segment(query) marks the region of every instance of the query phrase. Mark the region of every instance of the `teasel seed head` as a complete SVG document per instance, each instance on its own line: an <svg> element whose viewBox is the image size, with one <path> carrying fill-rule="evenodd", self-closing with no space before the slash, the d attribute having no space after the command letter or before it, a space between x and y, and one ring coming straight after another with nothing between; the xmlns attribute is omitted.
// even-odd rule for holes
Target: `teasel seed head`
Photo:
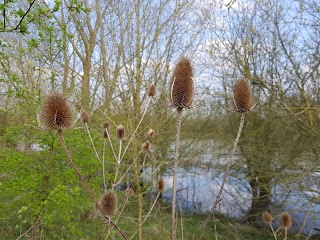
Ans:
<svg viewBox="0 0 320 240"><path fill-rule="evenodd" d="M270 224L272 222L273 218L271 214L267 211L264 211L262 214L262 218L265 223Z"/></svg>
<svg viewBox="0 0 320 240"><path fill-rule="evenodd" d="M162 177L160 177L157 182L157 188L158 192L163 192L164 190L164 181Z"/></svg>
<svg viewBox="0 0 320 240"><path fill-rule="evenodd" d="M234 103L235 107L239 113L243 113L252 110L254 105L253 102L253 96L247 80L246 79L242 79L235 82L233 89L233 93Z"/></svg>
<svg viewBox="0 0 320 240"><path fill-rule="evenodd" d="M287 229L291 227L292 225L292 219L290 215L286 212L282 212L284 213L281 213L280 221L281 223L281 227L285 229Z"/></svg>
<svg viewBox="0 0 320 240"><path fill-rule="evenodd" d="M103 136L104 138L108 138L109 132L109 122L105 121L107 122L104 122L103 127L104 131L103 129Z"/></svg>
<svg viewBox="0 0 320 240"><path fill-rule="evenodd" d="M150 85L148 89L148 96L151 97L155 96L156 93L156 89L154 84L153 83L151 84Z"/></svg>
<svg viewBox="0 0 320 240"><path fill-rule="evenodd" d="M60 131L67 128L71 127L71 126L74 121L74 113L70 105L65 96L59 93L53 93L46 96L42 103L40 114L39 119L40 117L40 122L42 127L47 130L56 130Z"/></svg>
<svg viewBox="0 0 320 240"><path fill-rule="evenodd" d="M134 192L133 188L129 187L128 186L125 190L125 195L129 197L134 196Z"/></svg>
<svg viewBox="0 0 320 240"><path fill-rule="evenodd" d="M85 111L84 110L81 114L81 115L80 119L83 124L90 122L89 121L89 114Z"/></svg>
<svg viewBox="0 0 320 240"><path fill-rule="evenodd" d="M125 129L122 125L118 125L116 129L116 131L118 139L122 140L125 136Z"/></svg>
<svg viewBox="0 0 320 240"><path fill-rule="evenodd" d="M150 143L147 141L145 142L141 145L141 150L145 152L151 151L150 150Z"/></svg>
<svg viewBox="0 0 320 240"><path fill-rule="evenodd" d="M155 131L153 129L149 129L146 134L146 135L149 140L152 140L155 136Z"/></svg>
<svg viewBox="0 0 320 240"><path fill-rule="evenodd" d="M192 103L194 95L193 69L191 61L186 57L181 57L175 67L173 71L173 74L170 86L171 103L173 107L178 108L176 109L181 110L186 107L190 107Z"/></svg>
<svg viewBox="0 0 320 240"><path fill-rule="evenodd" d="M103 212L103 214L109 215L113 215L116 213L117 205L117 198L114 192L110 191L106 193L105 193L99 203L101 208Z"/></svg>

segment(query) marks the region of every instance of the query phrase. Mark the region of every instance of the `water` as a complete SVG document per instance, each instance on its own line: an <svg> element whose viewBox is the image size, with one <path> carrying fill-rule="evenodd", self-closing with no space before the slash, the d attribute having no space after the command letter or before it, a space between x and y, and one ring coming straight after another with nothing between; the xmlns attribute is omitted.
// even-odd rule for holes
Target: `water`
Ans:
<svg viewBox="0 0 320 240"><path fill-rule="evenodd" d="M272 199L272 215L278 217L274 224L276 228L279 226L279 215L283 210L289 212L294 219L291 231L298 233L299 232L307 235L312 234L320 234L320 207L316 202L320 197L318 184L320 177L317 172L303 178L298 182L291 182L287 184L277 184L271 189ZM186 169L182 168L178 168L177 181L177 206L178 210L184 212L207 213L211 210L221 186L223 174L214 167L206 168L198 164L198 167L194 167ZM221 208L221 212L231 217L239 219L244 219L251 206L251 187L243 174L232 171L225 185ZM168 170L163 177L165 184L165 191L163 194L163 199L171 203L172 197L172 182L173 180L172 171ZM199 158L202 158L202 163L213 160L212 152L205 152L200 153ZM213 162L218 165L225 164L226 158L220 157ZM306 186L312 190L301 190L301 186ZM149 168L145 173L148 176ZM220 151L219 156L222 156Z"/></svg>

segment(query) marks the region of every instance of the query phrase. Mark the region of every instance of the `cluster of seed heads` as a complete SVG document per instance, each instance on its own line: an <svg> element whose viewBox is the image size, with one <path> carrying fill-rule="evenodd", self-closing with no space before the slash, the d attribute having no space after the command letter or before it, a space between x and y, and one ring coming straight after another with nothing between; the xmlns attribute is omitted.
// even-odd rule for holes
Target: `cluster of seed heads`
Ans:
<svg viewBox="0 0 320 240"><path fill-rule="evenodd" d="M292 226L292 218L289 213L285 212L282 212L280 216L280 224L281 228L285 229L286 230ZM262 218L265 223L270 224L271 224L274 219L271 214L267 211L264 211L262 214Z"/></svg>

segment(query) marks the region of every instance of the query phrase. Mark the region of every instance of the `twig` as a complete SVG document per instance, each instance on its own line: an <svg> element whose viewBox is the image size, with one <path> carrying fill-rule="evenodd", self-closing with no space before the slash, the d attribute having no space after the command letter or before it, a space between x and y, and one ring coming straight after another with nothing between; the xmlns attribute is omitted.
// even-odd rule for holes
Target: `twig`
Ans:
<svg viewBox="0 0 320 240"><path fill-rule="evenodd" d="M3 14L4 16L4 29L0 30L0 32L10 32L18 30L19 26L20 26L24 19L31 9L36 0L33 0L29 5L28 9L27 10L21 18L19 22L16 26L16 27L7 30L6 28L5 21L5 5L4 8ZM4 1L4 5L6 2L7 1Z"/></svg>
<svg viewBox="0 0 320 240"><path fill-rule="evenodd" d="M180 134L182 118L182 108L178 108L178 116L176 124L176 136L175 153L175 157L173 173L173 189L172 208L172 240L175 240L176 238L176 202L177 188L176 184L177 180L177 173L179 160L180 138Z"/></svg>

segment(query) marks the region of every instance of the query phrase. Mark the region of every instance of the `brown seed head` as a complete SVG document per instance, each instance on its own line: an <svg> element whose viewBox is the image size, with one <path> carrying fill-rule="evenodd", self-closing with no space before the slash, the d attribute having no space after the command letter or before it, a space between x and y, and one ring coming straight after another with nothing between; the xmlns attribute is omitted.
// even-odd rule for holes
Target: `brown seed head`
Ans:
<svg viewBox="0 0 320 240"><path fill-rule="evenodd" d="M155 135L155 131L153 129L149 129L146 134L146 135L149 140L153 139Z"/></svg>
<svg viewBox="0 0 320 240"><path fill-rule="evenodd" d="M103 126L104 130L103 131L103 136L104 138L108 138L109 132L109 122L105 121L107 122L104 122Z"/></svg>
<svg viewBox="0 0 320 240"><path fill-rule="evenodd" d="M171 86L170 94L171 96L171 100L172 106L177 108L181 110L181 109L186 107L190 107L191 104L193 100L194 93L193 70L191 61L186 57L181 57L173 70L173 74L170 86Z"/></svg>
<svg viewBox="0 0 320 240"><path fill-rule="evenodd" d="M131 187L127 187L125 190L125 195L129 197L134 196L134 191Z"/></svg>
<svg viewBox="0 0 320 240"><path fill-rule="evenodd" d="M71 107L66 99L62 94L58 93L52 93L54 94L47 95L42 103L40 115L40 121L43 128L47 130L54 130L54 129L59 131L66 128L69 128L72 124L74 120L74 114Z"/></svg>
<svg viewBox="0 0 320 240"><path fill-rule="evenodd" d="M147 140L147 142L144 142L141 146L141 150L145 152L148 152L150 149L150 144Z"/></svg>
<svg viewBox="0 0 320 240"><path fill-rule="evenodd" d="M99 203L103 212L103 214L110 215L114 215L116 213L117 205L117 198L115 194L115 193L110 191L110 192L105 193Z"/></svg>
<svg viewBox="0 0 320 240"><path fill-rule="evenodd" d="M162 177L160 177L157 182L157 188L158 192L163 192L164 190L164 181Z"/></svg>
<svg viewBox="0 0 320 240"><path fill-rule="evenodd" d="M154 84L153 83L149 86L148 91L148 96L151 97L155 96L156 92L156 89Z"/></svg>
<svg viewBox="0 0 320 240"><path fill-rule="evenodd" d="M262 214L262 218L265 223L270 224L272 222L273 218L271 214L267 211L264 211Z"/></svg>
<svg viewBox="0 0 320 240"><path fill-rule="evenodd" d="M81 114L81 118L80 118L82 123L84 123L84 124L89 122L89 114L85 111L84 110Z"/></svg>
<svg viewBox="0 0 320 240"><path fill-rule="evenodd" d="M287 212L283 212L281 215L280 219L281 225L282 228L287 229L291 227L292 225L292 219L290 215Z"/></svg>
<svg viewBox="0 0 320 240"><path fill-rule="evenodd" d="M252 93L247 80L243 79L236 81L233 88L234 102L234 104L236 108L239 113L243 113L252 110L253 104L253 98Z"/></svg>
<svg viewBox="0 0 320 240"><path fill-rule="evenodd" d="M125 136L125 129L122 125L118 125L116 129L116 131L118 139L120 139L120 140L124 138Z"/></svg>

